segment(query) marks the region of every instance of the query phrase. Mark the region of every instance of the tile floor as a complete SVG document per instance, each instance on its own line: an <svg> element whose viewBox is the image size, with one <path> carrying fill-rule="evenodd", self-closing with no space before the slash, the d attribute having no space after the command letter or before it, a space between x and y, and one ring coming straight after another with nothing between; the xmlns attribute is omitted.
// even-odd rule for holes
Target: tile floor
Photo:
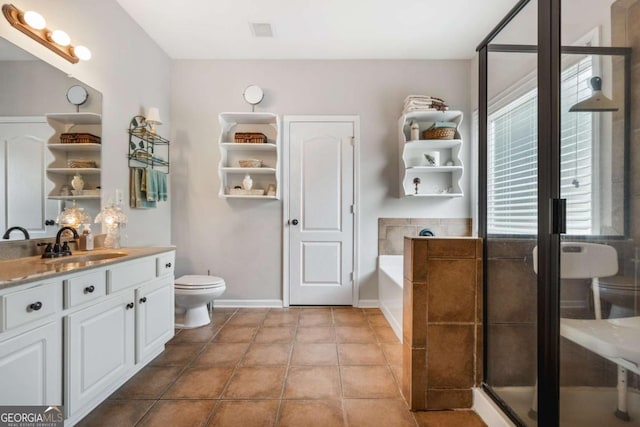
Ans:
<svg viewBox="0 0 640 427"><path fill-rule="evenodd" d="M486 426L476 414L470 411L410 412L401 395L402 347L380 310L345 307L305 308L283 309L215 309L211 325L191 330L178 330L164 352L125 384L77 425L84 426L237 426L242 427L263 426L330 427L334 426L399 427L405 426L444 427L479 427Z"/></svg>

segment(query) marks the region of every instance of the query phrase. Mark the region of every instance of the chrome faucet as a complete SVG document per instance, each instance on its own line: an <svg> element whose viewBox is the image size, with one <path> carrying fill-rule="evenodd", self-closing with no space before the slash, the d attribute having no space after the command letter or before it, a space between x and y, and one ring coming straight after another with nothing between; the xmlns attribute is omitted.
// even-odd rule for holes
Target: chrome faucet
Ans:
<svg viewBox="0 0 640 427"><path fill-rule="evenodd" d="M75 239L79 239L79 236L76 230L72 227L68 226L63 226L57 233L55 243L52 247L52 243L47 244L43 254L42 253L42 258L52 258L64 256L72 255L70 248L66 240L61 246L61 237L62 233L66 230L71 230Z"/></svg>
<svg viewBox="0 0 640 427"><path fill-rule="evenodd" d="M21 231L24 235L25 240L29 240L30 236L28 232L25 228L18 226L13 226L8 229L5 233L2 238L4 239L8 239L10 238L10 234L13 230L17 230Z"/></svg>

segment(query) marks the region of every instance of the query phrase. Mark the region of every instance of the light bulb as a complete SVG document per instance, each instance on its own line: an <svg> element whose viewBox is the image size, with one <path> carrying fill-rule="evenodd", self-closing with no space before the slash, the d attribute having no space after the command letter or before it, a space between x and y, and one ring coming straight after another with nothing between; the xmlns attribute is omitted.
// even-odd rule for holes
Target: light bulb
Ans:
<svg viewBox="0 0 640 427"><path fill-rule="evenodd" d="M91 52L87 47L80 45L73 47L73 51L75 55L76 56L81 60L86 61L90 60L92 56Z"/></svg>
<svg viewBox="0 0 640 427"><path fill-rule="evenodd" d="M70 39L69 35L65 32L61 30L56 30L49 34L52 41L61 46L67 46L69 45L71 40Z"/></svg>
<svg viewBox="0 0 640 427"><path fill-rule="evenodd" d="M23 19L25 23L34 29L39 30L43 30L46 26L46 21L43 16L36 12L32 11L26 11L23 16Z"/></svg>

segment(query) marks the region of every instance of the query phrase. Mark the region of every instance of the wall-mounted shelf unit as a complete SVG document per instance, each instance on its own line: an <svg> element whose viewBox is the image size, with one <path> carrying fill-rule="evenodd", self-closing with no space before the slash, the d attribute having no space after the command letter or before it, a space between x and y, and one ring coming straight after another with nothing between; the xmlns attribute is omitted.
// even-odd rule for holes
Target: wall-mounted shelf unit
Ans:
<svg viewBox="0 0 640 427"><path fill-rule="evenodd" d="M464 114L460 111L415 111L402 115L399 120L399 147L400 197L409 197L416 196L421 197L442 198L463 197L463 192L460 186L460 181L464 172L464 166L460 157L460 153L463 143L459 130ZM453 139L448 140L430 139L411 140L411 123L417 123L419 127L419 134L421 138L424 131L437 122L452 122L457 125ZM435 152L439 155L439 163L434 166L428 166L424 153ZM415 179L419 180L416 192Z"/></svg>
<svg viewBox="0 0 640 427"><path fill-rule="evenodd" d="M101 168L101 144L94 142L61 143L63 134L75 133L95 135L99 140L101 133L101 115L94 113L52 113L46 115L47 122L54 129L54 133L49 139L47 146L55 159L47 168L48 179L54 183L54 188L48 193L48 198L54 200L100 200ZM61 195L61 191L64 185L71 189L71 181L76 174L81 174L85 183L84 190L93 190L90 195ZM85 168L69 167L69 163L75 160L81 162L94 162L97 167Z"/></svg>
<svg viewBox="0 0 640 427"><path fill-rule="evenodd" d="M220 113L219 118L221 133L219 138L220 158L219 170L220 184L219 196L223 198L270 199L280 199L280 185L279 181L280 169L280 119L276 114L268 113L254 113ZM235 132L256 132L264 134L267 138L267 143L235 143ZM242 188L242 182L246 174L251 176L253 183L252 189L264 190L264 195L236 194L230 194L238 187ZM262 167L239 167L239 160L257 159L262 161ZM270 186L275 186L275 194L268 195L267 191Z"/></svg>
<svg viewBox="0 0 640 427"><path fill-rule="evenodd" d="M129 167L149 167L159 170L168 174L170 167L170 154L169 147L170 141L154 133L150 132L147 128L145 120L143 116L135 116L132 120L129 129L129 151L128 155L129 163Z"/></svg>

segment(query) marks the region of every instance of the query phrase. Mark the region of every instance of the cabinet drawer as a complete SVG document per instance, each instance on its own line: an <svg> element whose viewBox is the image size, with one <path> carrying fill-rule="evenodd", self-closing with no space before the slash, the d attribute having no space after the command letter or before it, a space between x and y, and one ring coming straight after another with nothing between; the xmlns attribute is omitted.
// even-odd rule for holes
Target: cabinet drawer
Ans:
<svg viewBox="0 0 640 427"><path fill-rule="evenodd" d="M101 269L90 273L70 278L64 281L65 299L65 308L71 308L96 299L106 294L106 271Z"/></svg>
<svg viewBox="0 0 640 427"><path fill-rule="evenodd" d="M53 282L40 284L24 290L7 294L2 297L3 325L4 329L9 329L47 316L62 310L62 287L59 282Z"/></svg>
<svg viewBox="0 0 640 427"><path fill-rule="evenodd" d="M141 259L115 265L109 268L107 275L107 289L108 293L113 293L136 285L148 281L153 280L156 276L156 266L155 257L147 257Z"/></svg>
<svg viewBox="0 0 640 427"><path fill-rule="evenodd" d="M175 252L169 252L171 253L162 254L156 257L157 263L157 278L168 274L173 274L175 266Z"/></svg>

